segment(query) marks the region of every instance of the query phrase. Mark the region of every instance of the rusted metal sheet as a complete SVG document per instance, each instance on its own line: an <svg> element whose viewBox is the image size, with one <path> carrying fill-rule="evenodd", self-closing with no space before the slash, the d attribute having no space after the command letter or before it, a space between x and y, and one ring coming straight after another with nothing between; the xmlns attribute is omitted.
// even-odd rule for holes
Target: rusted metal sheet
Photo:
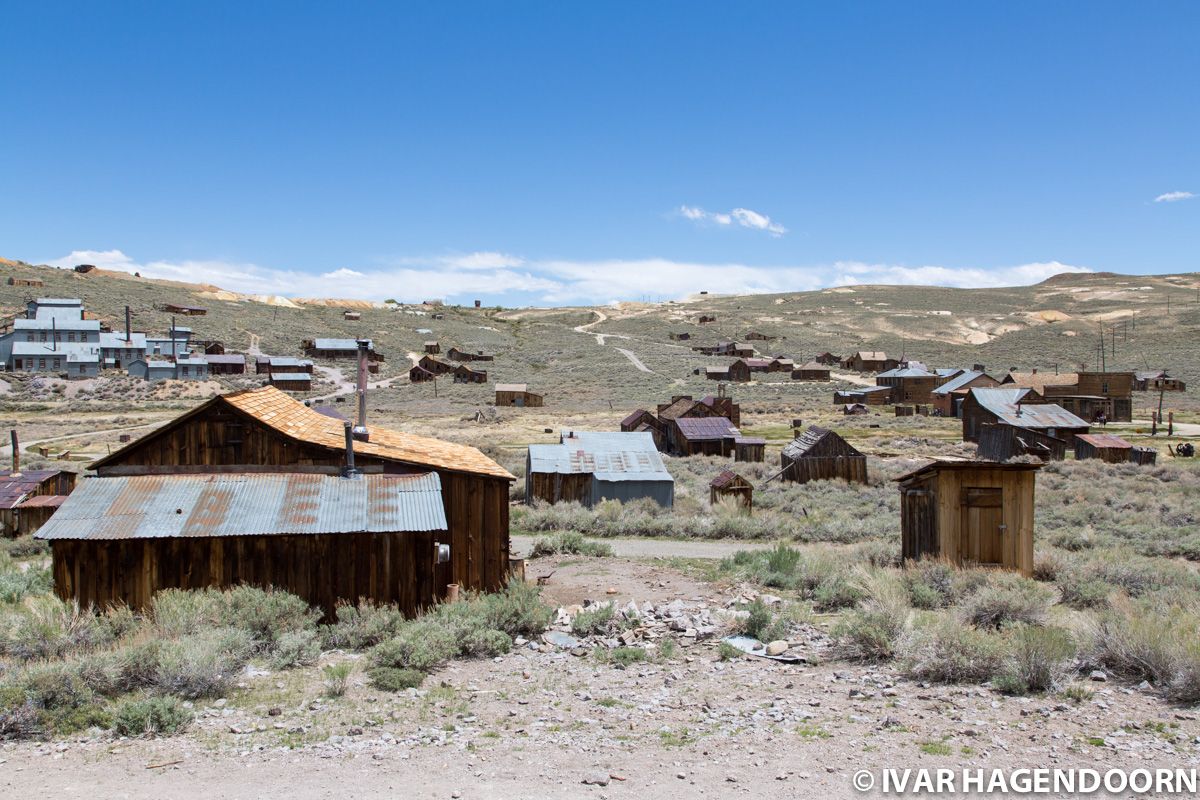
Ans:
<svg viewBox="0 0 1200 800"><path fill-rule="evenodd" d="M304 473L276 474L224 473L220 474L156 475L88 479L73 493L37 535L46 539L110 539L185 538L287 534L314 534L448 530L438 474L366 475L354 479Z"/></svg>

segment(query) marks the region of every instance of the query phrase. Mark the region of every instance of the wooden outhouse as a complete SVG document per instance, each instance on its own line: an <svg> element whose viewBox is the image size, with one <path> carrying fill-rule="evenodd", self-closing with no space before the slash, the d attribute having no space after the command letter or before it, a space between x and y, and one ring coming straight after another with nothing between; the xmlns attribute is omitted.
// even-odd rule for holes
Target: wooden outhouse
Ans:
<svg viewBox="0 0 1200 800"><path fill-rule="evenodd" d="M902 556L906 560L944 558L958 565L1001 568L1031 575L1033 570L1035 477L1040 464L967 461L940 461L931 463L896 479L901 493Z"/></svg>
<svg viewBox="0 0 1200 800"><path fill-rule="evenodd" d="M743 477L730 470L724 470L710 482L710 504L716 505L722 497L733 497L748 514L752 509L753 485Z"/></svg>
<svg viewBox="0 0 1200 800"><path fill-rule="evenodd" d="M853 483L866 483L868 478L866 457L835 432L818 426L811 426L786 445L780 453L781 480L802 483L819 480L841 479Z"/></svg>
<svg viewBox="0 0 1200 800"><path fill-rule="evenodd" d="M427 354L436 355L441 353L439 341L424 341L424 352Z"/></svg>

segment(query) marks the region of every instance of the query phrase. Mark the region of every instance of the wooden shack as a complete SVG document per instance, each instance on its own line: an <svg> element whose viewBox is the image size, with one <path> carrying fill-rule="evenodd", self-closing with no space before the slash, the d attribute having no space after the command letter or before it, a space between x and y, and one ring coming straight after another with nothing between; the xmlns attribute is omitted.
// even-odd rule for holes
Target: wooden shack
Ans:
<svg viewBox="0 0 1200 800"><path fill-rule="evenodd" d="M847 369L860 372L881 372L889 369L896 365L894 361L888 359L884 351L858 351L842 361L842 366Z"/></svg>
<svg viewBox="0 0 1200 800"><path fill-rule="evenodd" d="M715 416L704 417L682 417L670 420L671 433L667 436L675 453L681 456L703 455L727 457L734 453L735 440L741 434L727 418Z"/></svg>
<svg viewBox="0 0 1200 800"><path fill-rule="evenodd" d="M1048 436L1064 439L1070 447L1075 435L1088 432L1089 424L1057 404L1047 403L1035 390L1025 387L1018 388L1004 386L996 388L972 388L961 403L963 441L978 441L979 433L984 425L1002 423L1040 432Z"/></svg>
<svg viewBox="0 0 1200 800"><path fill-rule="evenodd" d="M44 286L44 280L36 279L9 277L7 283L11 286L42 287Z"/></svg>
<svg viewBox="0 0 1200 800"><path fill-rule="evenodd" d="M488 373L484 370L474 370L460 363L453 371L453 379L454 383L486 383L488 379Z"/></svg>
<svg viewBox="0 0 1200 800"><path fill-rule="evenodd" d="M724 470L710 482L710 504L715 505L723 498L734 498L740 507L748 513L752 511L753 497L753 485L743 477L730 470Z"/></svg>
<svg viewBox="0 0 1200 800"><path fill-rule="evenodd" d="M763 362L764 366L767 362L762 359L748 359L740 358L730 364L726 371L726 380L730 382L748 382L752 380L752 374L755 370L751 367L754 362Z"/></svg>
<svg viewBox="0 0 1200 800"><path fill-rule="evenodd" d="M1031 456L1039 458L1044 462L1064 460L1067 444L1066 440L1040 431L1004 423L989 423L982 426L980 430L977 449L978 457L983 460L998 462L1004 462L1020 456Z"/></svg>
<svg viewBox="0 0 1200 800"><path fill-rule="evenodd" d="M349 321L357 321L361 320L361 312L357 311L349 310L343 311L343 316L344 320Z"/></svg>
<svg viewBox="0 0 1200 800"><path fill-rule="evenodd" d="M429 355L424 355L418 362L418 366L436 375L442 375L449 374L455 371L456 367L446 362L444 362Z"/></svg>
<svg viewBox="0 0 1200 800"><path fill-rule="evenodd" d="M1136 371L1133 391L1164 392L1181 392L1186 390L1186 383L1182 380L1172 377L1164 370Z"/></svg>
<svg viewBox="0 0 1200 800"><path fill-rule="evenodd" d="M1141 465L1155 465L1157 456L1157 449L1153 447L1136 446L1131 448L1129 462Z"/></svg>
<svg viewBox="0 0 1200 800"><path fill-rule="evenodd" d="M411 367L408 374L410 383L421 383L431 381L435 379L436 375L418 364Z"/></svg>
<svg viewBox="0 0 1200 800"><path fill-rule="evenodd" d="M842 413L845 415L865 415L869 413L869 409L865 404L858 402L851 403L847 403L842 406Z"/></svg>
<svg viewBox="0 0 1200 800"><path fill-rule="evenodd" d="M770 336L757 331L751 331L745 334L744 339L750 341L770 341L779 337L774 336Z"/></svg>
<svg viewBox="0 0 1200 800"><path fill-rule="evenodd" d="M651 432L607 432L563 431L559 444L537 444L528 446L526 468L526 502L577 502L589 508L604 500L616 500L623 503L648 498L666 508L673 507L674 479L666 469Z"/></svg>
<svg viewBox="0 0 1200 800"><path fill-rule="evenodd" d="M866 457L835 432L818 426L811 426L786 445L780 455L781 479L789 482L806 483L811 481L840 479L853 483L866 483L868 479Z"/></svg>
<svg viewBox="0 0 1200 800"><path fill-rule="evenodd" d="M831 379L831 371L829 367L814 360L806 363L792 370L791 375L792 380L813 381L821 381L826 382Z"/></svg>
<svg viewBox="0 0 1200 800"><path fill-rule="evenodd" d="M434 340L424 341L424 353L434 355L440 354L441 351L439 342Z"/></svg>
<svg viewBox="0 0 1200 800"><path fill-rule="evenodd" d="M246 359L244 355L236 354L221 354L219 355L206 355L205 357L208 363L210 375L233 374L245 374L246 368Z"/></svg>
<svg viewBox="0 0 1200 800"><path fill-rule="evenodd" d="M734 460L738 462L744 462L761 463L765 461L765 452L766 440L758 437L748 437L739 435L734 437L733 446Z"/></svg>
<svg viewBox="0 0 1200 800"><path fill-rule="evenodd" d="M636 431L641 425L645 424L655 428L659 428L659 420L650 412L644 409L640 409L633 412L621 421L619 429L623 432L629 432Z"/></svg>
<svg viewBox="0 0 1200 800"><path fill-rule="evenodd" d="M885 405L891 401L892 388L884 386L876 386L872 387L863 387L852 389L835 391L833 403L840 405L851 404L876 405Z"/></svg>
<svg viewBox="0 0 1200 800"><path fill-rule="evenodd" d="M711 323L716 322L716 315L700 315L697 321L697 324L707 324Z"/></svg>
<svg viewBox="0 0 1200 800"><path fill-rule="evenodd" d="M358 340L350 338L315 338L303 340L301 346L307 356L312 357L329 359L333 360L358 358ZM385 361L384 356L375 349L373 341L367 338L367 357L370 362Z"/></svg>
<svg viewBox="0 0 1200 800"><path fill-rule="evenodd" d="M841 359L837 356L827 351L816 356L813 361L818 364L831 367L838 366L840 365Z"/></svg>
<svg viewBox="0 0 1200 800"><path fill-rule="evenodd" d="M494 355L487 354L482 351L471 352L460 349L456 347L451 347L447 352L448 358L455 361L465 362L476 361L494 361Z"/></svg>
<svg viewBox="0 0 1200 800"><path fill-rule="evenodd" d="M63 498L72 492L76 483L76 473L50 469L22 470L0 470L0 535L10 537L32 533L53 513Z"/></svg>
<svg viewBox="0 0 1200 800"><path fill-rule="evenodd" d="M967 461L943 461L931 463L897 479L901 496L902 555L904 559L943 558L961 566L976 566L1000 568L1031 575L1033 570L1035 478L1041 464Z"/></svg>
<svg viewBox="0 0 1200 800"><path fill-rule="evenodd" d="M1076 460L1093 459L1098 459L1107 463L1124 463L1131 460L1132 445L1121 437L1111 434L1077 434L1074 439L1074 452Z"/></svg>
<svg viewBox="0 0 1200 800"><path fill-rule="evenodd" d="M327 619L333 619L338 602L395 603L409 615L437 601L450 574L449 563L439 563L439 544L449 543L442 485L435 471L403 475L376 473L344 478L335 467L322 472L134 475L88 479L36 535L51 542L55 591L62 599L102 609L116 604L145 609L156 592L166 588L195 589L246 584L284 589L323 609Z"/></svg>
<svg viewBox="0 0 1200 800"><path fill-rule="evenodd" d="M498 383L495 387L495 396L494 405L498 407L543 407L545 398L539 394L529 391L526 384L502 384Z"/></svg>
<svg viewBox="0 0 1200 800"><path fill-rule="evenodd" d="M203 307L194 306L171 303L164 303L161 309L165 312L183 316L205 316L207 313L207 308Z"/></svg>
<svg viewBox="0 0 1200 800"><path fill-rule="evenodd" d="M102 479L140 475L251 473L305 473L346 466L346 423L315 411L271 386L225 394L211 400L91 465ZM434 598L443 598L446 583L456 583L465 589L493 590L502 587L508 573L509 537L509 487L513 476L475 448L369 425L361 418L357 425L366 431L352 439L355 466L365 472L378 471L387 476L435 473L439 480L448 539L438 541L451 544L447 574L429 578ZM121 582L136 577L95 577L113 584L94 591L120 598L126 590ZM319 513L320 504L307 495L295 508ZM77 570L74 560L60 567L56 553L56 575ZM378 565L376 584L385 579L384 565ZM79 558L102 558L102 553L81 552ZM402 586L397 591L414 596L416 591ZM363 588L348 580L348 588Z"/></svg>
<svg viewBox="0 0 1200 800"><path fill-rule="evenodd" d="M268 378L269 385L283 391L306 392L312 390L312 380L313 376L309 373L301 371L291 372L272 371Z"/></svg>

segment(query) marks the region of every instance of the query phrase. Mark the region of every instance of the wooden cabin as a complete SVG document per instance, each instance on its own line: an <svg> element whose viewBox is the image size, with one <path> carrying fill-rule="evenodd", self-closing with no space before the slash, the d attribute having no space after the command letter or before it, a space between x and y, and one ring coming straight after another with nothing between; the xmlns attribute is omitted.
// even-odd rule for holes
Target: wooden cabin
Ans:
<svg viewBox="0 0 1200 800"><path fill-rule="evenodd" d="M44 287L44 280L36 279L9 277L7 283L11 286L40 287Z"/></svg>
<svg viewBox="0 0 1200 800"><path fill-rule="evenodd" d="M734 461L743 462L761 463L765 461L765 452L766 440L758 437L748 437L739 435L734 437L733 444Z"/></svg>
<svg viewBox="0 0 1200 800"><path fill-rule="evenodd" d="M884 351L859 351L843 360L842 367L859 372L882 372L892 368L897 365L894 361L888 359Z"/></svg>
<svg viewBox="0 0 1200 800"><path fill-rule="evenodd" d="M893 403L931 403L933 399L931 392L946 381L943 377L921 367L909 366L883 371L876 376L877 386L885 386L892 388L891 399Z"/></svg>
<svg viewBox="0 0 1200 800"><path fill-rule="evenodd" d="M1064 439L1070 447L1075 435L1089 432L1088 423L1056 404L1048 403L1031 388L1015 388L1003 386L996 388L972 388L961 404L963 441L978 441L979 433L984 425L1002 423L1040 432L1048 436Z"/></svg>
<svg viewBox="0 0 1200 800"><path fill-rule="evenodd" d="M704 370L706 380L714 380L724 382L728 382L731 380L730 375L730 371L728 367L706 367Z"/></svg>
<svg viewBox="0 0 1200 800"><path fill-rule="evenodd" d="M710 482L710 504L715 505L723 498L734 498L739 506L748 513L752 512L753 496L753 485L743 477L730 470L724 470Z"/></svg>
<svg viewBox="0 0 1200 800"><path fill-rule="evenodd" d="M285 590L322 609L331 621L339 602L395 603L409 615L436 602L449 576L449 564L439 563L439 544L449 544L442 486L437 473L340 475L335 467L322 472L292 473L239 472L111 476L86 480L36 536L51 543L55 592L63 599L99 609L120 603L139 610L148 606L155 592L168 588L193 589L248 584ZM136 513L129 514L130 501L136 502Z"/></svg>
<svg viewBox="0 0 1200 800"><path fill-rule="evenodd" d="M345 310L343 313L344 320L349 321L357 321L361 320L361 312L357 311L349 310Z"/></svg>
<svg viewBox="0 0 1200 800"><path fill-rule="evenodd" d="M292 372L272 371L269 376L268 381L270 386L284 391L305 392L312 390L312 374L302 371Z"/></svg>
<svg viewBox="0 0 1200 800"><path fill-rule="evenodd" d="M757 331L749 331L743 338L748 341L770 341L779 337L774 336L770 336Z"/></svg>
<svg viewBox="0 0 1200 800"><path fill-rule="evenodd" d="M630 414L620 422L620 430L623 432L629 432L636 431L641 425L645 424L655 428L659 427L659 420L649 411L642 409L638 409Z"/></svg>
<svg viewBox="0 0 1200 800"><path fill-rule="evenodd" d="M981 426L978 441L977 454L980 459L997 462L1005 462L1021 456L1034 456L1045 462L1064 460L1067 443L1064 439L1049 435L1043 432L1004 423L988 423Z"/></svg>
<svg viewBox="0 0 1200 800"><path fill-rule="evenodd" d="M716 322L716 315L700 315L697 321L697 324L707 324Z"/></svg>
<svg viewBox="0 0 1200 800"><path fill-rule="evenodd" d="M32 533L53 514L64 498L73 491L76 483L76 473L57 470L42 469L18 471L8 470L0 471L0 536L11 537Z"/></svg>
<svg viewBox="0 0 1200 800"><path fill-rule="evenodd" d="M545 398L539 394L529 391L526 384L496 384L494 405L498 407L543 407Z"/></svg>
<svg viewBox="0 0 1200 800"><path fill-rule="evenodd" d="M279 579L283 570L321 570L321 606L333 595L354 600L361 594L381 602L399 602L408 614L429 601L444 597L447 582L469 589L490 590L502 588L509 570L509 486L514 477L475 448L365 424L366 432L351 439L356 467L369 475L419 477L431 473L439 480L446 533L392 546L389 552L374 530L361 528L346 535L366 534L352 559L339 557L323 544L280 544L281 567L258 571L263 559L273 560L275 544L262 540L253 549L224 533L239 517L222 513L223 491L214 486L186 521L184 538L164 538L160 549L153 539L106 539L96 532L88 540L64 540L61 548L52 541L56 589L63 595L102 607L115 602L142 605L154 591L178 584L224 586L239 582L267 583ZM339 471L347 461L346 423L311 409L271 386L225 394L212 399L93 464L101 482L116 477L193 475L216 479L229 474L284 474L283 483ZM278 506L283 511L256 529L273 538L299 526L310 537L323 514L322 488L295 489L295 502ZM383 526L378 532L435 533L437 526L400 508L396 511L405 521L398 527ZM439 573L432 548L433 540L450 545L448 566ZM133 483L120 502L142 503L137 483ZM326 563L348 565L334 574L320 565ZM368 507L383 499L377 492L367 492ZM252 558L252 568L235 565Z"/></svg>
<svg viewBox="0 0 1200 800"><path fill-rule="evenodd" d="M452 371L454 383L487 383L488 377L487 371L483 370L474 370L462 364L461 364Z"/></svg>
<svg viewBox="0 0 1200 800"><path fill-rule="evenodd" d="M837 356L827 351L816 356L813 361L821 365L832 367L840 365L841 359Z"/></svg>
<svg viewBox="0 0 1200 800"><path fill-rule="evenodd" d="M1180 379L1169 376L1165 370L1136 371L1133 391L1154 392L1181 392L1186 390L1186 383Z"/></svg>
<svg viewBox="0 0 1200 800"><path fill-rule="evenodd" d="M315 338L302 341L302 350L310 357L334 360L345 359L358 359L358 340L350 338ZM373 341L367 338L367 357L370 362L385 361L384 356L375 349Z"/></svg>
<svg viewBox="0 0 1200 800"><path fill-rule="evenodd" d="M203 307L185 305L170 303L165 303L162 307L163 312L184 316L205 316L207 313L207 308Z"/></svg>
<svg viewBox="0 0 1200 800"><path fill-rule="evenodd" d="M716 416L680 417L670 421L671 433L668 437L676 454L682 456L704 455L729 457L734 451L736 438L740 438L740 432L727 418Z"/></svg>
<svg viewBox="0 0 1200 800"><path fill-rule="evenodd" d="M818 426L811 426L784 447L780 455L781 479L788 482L805 483L818 480L844 480L851 483L867 483L868 477L866 457L835 432Z"/></svg>
<svg viewBox="0 0 1200 800"><path fill-rule="evenodd" d="M446 362L444 362L429 355L424 355L418 362L418 366L435 375L442 375L449 374L455 371L456 367Z"/></svg>
<svg viewBox="0 0 1200 800"><path fill-rule="evenodd" d="M495 356L479 351L473 353L462 350L456 347L451 347L447 352L448 359L461 362L480 361L493 361Z"/></svg>
<svg viewBox="0 0 1200 800"><path fill-rule="evenodd" d="M1035 479L1040 464L967 461L942 461L931 463L897 479L901 496L902 555L904 559L943 558L961 566L981 566L1011 570L1029 576L1033 570Z"/></svg>
<svg viewBox="0 0 1200 800"><path fill-rule="evenodd" d="M835 391L833 403L839 405L853 404L874 405L885 405L891 402L892 387L875 386Z"/></svg>
<svg viewBox="0 0 1200 800"><path fill-rule="evenodd" d="M715 415L727 418L736 427L741 425L740 406L731 396L725 395L723 387L719 387L719 395L706 395L699 402L711 409Z"/></svg>
<svg viewBox="0 0 1200 800"><path fill-rule="evenodd" d="M842 406L842 413L845 415L865 415L869 413L869 409L865 404L858 402L851 403L847 403Z"/></svg>
<svg viewBox="0 0 1200 800"><path fill-rule="evenodd" d="M730 382L748 382L752 380L752 374L755 370L751 364L762 361L765 367L766 360L760 359L748 359L740 358L730 364L726 372L727 377L724 379Z"/></svg>
<svg viewBox="0 0 1200 800"><path fill-rule="evenodd" d="M439 341L424 341L424 353L434 355L440 354L441 351Z"/></svg>
<svg viewBox="0 0 1200 800"><path fill-rule="evenodd" d="M1155 465L1157 456L1157 449L1153 447L1133 446L1130 452L1130 462L1141 465Z"/></svg>
<svg viewBox="0 0 1200 800"><path fill-rule="evenodd" d="M1131 460L1132 445L1121 437L1111 434L1076 434L1074 441L1075 460L1098 459L1107 463L1124 463Z"/></svg>
<svg viewBox="0 0 1200 800"><path fill-rule="evenodd" d="M236 354L232 355L223 354L219 355L206 355L205 357L208 362L210 375L217 375L246 374L246 359L244 355Z"/></svg>
<svg viewBox="0 0 1200 800"><path fill-rule="evenodd" d="M668 334L671 341L687 341L691 339L691 334L688 332L672 332Z"/></svg>
<svg viewBox="0 0 1200 800"><path fill-rule="evenodd" d="M563 431L559 444L537 444L528 446L526 468L526 503L540 501L549 503L574 502L590 507L604 500L617 500L624 503L644 498L652 499L665 508L673 507L674 480L665 467L651 432L597 432Z"/></svg>
<svg viewBox="0 0 1200 800"><path fill-rule="evenodd" d="M972 388L986 388L999 386L999 381L986 374L981 370L963 370L932 390L931 394L933 407L941 417L957 417L961 415L960 410L963 401Z"/></svg>
<svg viewBox="0 0 1200 800"><path fill-rule="evenodd" d="M431 381L436 377L434 373L417 364L410 368L409 373L409 377L410 383L421 383Z"/></svg>
<svg viewBox="0 0 1200 800"><path fill-rule="evenodd" d="M791 377L794 380L827 382L831 380L831 371L829 367L816 361L810 361L792 370Z"/></svg>

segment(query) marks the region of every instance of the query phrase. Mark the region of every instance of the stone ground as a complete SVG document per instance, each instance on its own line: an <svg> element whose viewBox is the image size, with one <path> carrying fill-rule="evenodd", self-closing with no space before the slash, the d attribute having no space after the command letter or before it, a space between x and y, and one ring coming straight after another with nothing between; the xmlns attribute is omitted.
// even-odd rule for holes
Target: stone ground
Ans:
<svg viewBox="0 0 1200 800"><path fill-rule="evenodd" d="M902 679L891 669L823 661L828 619L819 618L797 630L792 651L817 663L788 664L752 657L724 662L717 659L717 635L704 639L703 620L722 618L738 590L704 583L657 562L560 557L535 562L530 574L554 571L545 597L565 606L593 600L653 605L655 622L637 634L639 644L659 644L666 635L679 643L673 655L617 669L596 656L593 643L566 649L532 641L497 659L455 663L431 677L421 689L392 695L372 690L358 671L345 698L324 699L319 668L274 673L252 669L229 700L197 705L197 721L185 735L155 740L125 740L99 734L46 743L9 743L0 747L0 797L221 798L471 798L643 798L649 792L672 797L755 796L775 798L859 796L849 782L855 770L885 767L1200 767L1200 729L1195 710L1168 705L1147 691L1113 682L1088 682L1092 695L1077 703L1057 697L1007 698L979 686L928 687ZM352 653L324 653L322 663L361 658ZM700 626L699 639L671 629Z"/></svg>

